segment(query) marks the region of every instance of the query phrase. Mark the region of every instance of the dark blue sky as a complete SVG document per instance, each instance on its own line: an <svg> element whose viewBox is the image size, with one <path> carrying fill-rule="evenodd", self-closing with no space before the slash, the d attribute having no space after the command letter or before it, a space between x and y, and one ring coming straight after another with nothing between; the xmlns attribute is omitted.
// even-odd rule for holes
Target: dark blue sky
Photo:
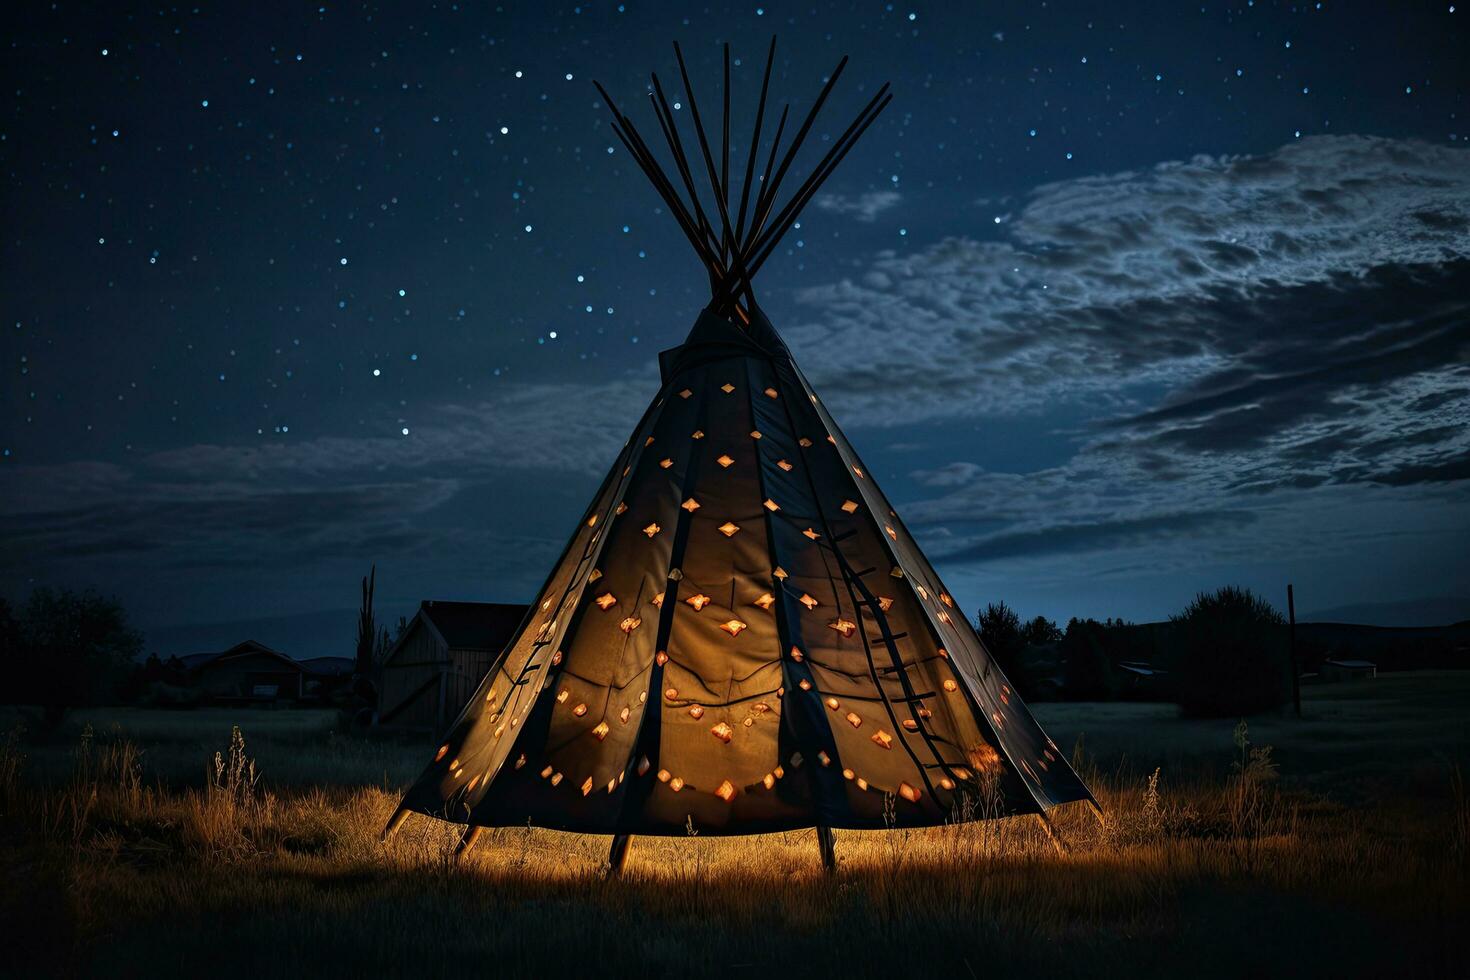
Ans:
<svg viewBox="0 0 1470 980"><path fill-rule="evenodd" d="M813 140L833 139L878 85L891 80L896 97L759 277L761 302L967 608L1004 598L1027 614L1163 617L1200 589L1236 581L1277 597L1294 580L1303 610L1390 622L1470 616L1470 128L1465 122L1467 11L1451 4L1042 4L456 5L142 8L23 4L9 10L0 150L4 189L0 591L16 599L36 584L95 586L121 596L146 627L298 616L270 637L288 648L320 642L302 623L355 602L355 578L376 561L385 613L408 612L420 597L523 599L533 592L622 440L657 389L656 351L679 342L709 293L701 268L610 130L594 77L649 131L648 71L673 82L675 38L713 100L722 43L732 43L743 133L771 33L780 35L773 91L803 112L841 54L853 57Z"/></svg>

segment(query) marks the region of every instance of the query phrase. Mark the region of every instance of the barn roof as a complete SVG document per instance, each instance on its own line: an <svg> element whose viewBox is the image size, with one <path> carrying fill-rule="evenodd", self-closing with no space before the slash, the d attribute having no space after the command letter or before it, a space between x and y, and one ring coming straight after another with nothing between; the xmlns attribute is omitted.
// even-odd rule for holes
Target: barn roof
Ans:
<svg viewBox="0 0 1470 980"><path fill-rule="evenodd" d="M291 668L319 675L337 675L350 672L354 663L351 658L321 657L300 661L254 640L247 640L236 644L223 651L197 653L179 657L180 662L189 670L196 672L224 661L242 656L257 654L277 659Z"/></svg>
<svg viewBox="0 0 1470 980"><path fill-rule="evenodd" d="M325 676L346 676L351 674L355 668L355 659L350 657L326 656L321 656L298 661L309 672Z"/></svg>
<svg viewBox="0 0 1470 980"><path fill-rule="evenodd" d="M513 636L529 608L525 604L423 600L418 613L429 622L451 648L502 650Z"/></svg>

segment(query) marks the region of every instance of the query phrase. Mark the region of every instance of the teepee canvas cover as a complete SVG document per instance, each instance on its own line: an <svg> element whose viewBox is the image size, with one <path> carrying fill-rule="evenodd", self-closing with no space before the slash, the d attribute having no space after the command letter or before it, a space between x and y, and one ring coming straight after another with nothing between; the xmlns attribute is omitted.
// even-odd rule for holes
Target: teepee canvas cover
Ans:
<svg viewBox="0 0 1470 980"><path fill-rule="evenodd" d="M1055 804L1092 798L1062 755L1030 715L756 304L748 278L801 208L789 208L767 228L781 172L767 165L746 225L748 178L736 222L724 217L717 235L685 176L690 204L676 195L627 118L613 109L620 138L650 174L709 268L715 296L682 345L661 355L662 387L609 472L509 649L494 665L402 803L390 828L414 811L477 827L521 825L621 834L738 834L806 827L872 828L935 824L978 812L962 801L982 797L1009 813L1042 813ZM882 90L793 198L801 204L886 102ZM728 152L719 178L691 92L689 100L721 216L727 213ZM654 103L681 177L689 169L661 91ZM812 122L810 116L787 152L786 164Z"/></svg>

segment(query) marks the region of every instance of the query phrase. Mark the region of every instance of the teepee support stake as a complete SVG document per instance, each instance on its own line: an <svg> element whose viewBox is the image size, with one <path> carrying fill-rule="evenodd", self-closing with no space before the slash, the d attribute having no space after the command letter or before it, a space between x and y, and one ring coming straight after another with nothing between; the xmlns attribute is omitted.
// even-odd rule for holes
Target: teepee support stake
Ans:
<svg viewBox="0 0 1470 980"><path fill-rule="evenodd" d="M819 825L816 829L822 865L824 872L830 874L836 871L835 842L833 830L829 827Z"/></svg>
<svg viewBox="0 0 1470 980"><path fill-rule="evenodd" d="M380 837L380 842L385 843L392 837L407 819L410 813L409 810L400 808L395 812L386 825Z"/></svg>
<svg viewBox="0 0 1470 980"><path fill-rule="evenodd" d="M1035 814L1044 832L1056 849L1059 856L1067 856L1069 851L1066 845L1057 833L1049 817L1042 811Z"/></svg>
<svg viewBox="0 0 1470 980"><path fill-rule="evenodd" d="M623 871L627 862L632 836L628 834L617 834L613 836L608 859L609 873L615 875L620 875Z"/></svg>
<svg viewBox="0 0 1470 980"><path fill-rule="evenodd" d="M473 848L483 832L484 828L478 825L467 826L453 852L453 856L456 860L460 859Z"/></svg>

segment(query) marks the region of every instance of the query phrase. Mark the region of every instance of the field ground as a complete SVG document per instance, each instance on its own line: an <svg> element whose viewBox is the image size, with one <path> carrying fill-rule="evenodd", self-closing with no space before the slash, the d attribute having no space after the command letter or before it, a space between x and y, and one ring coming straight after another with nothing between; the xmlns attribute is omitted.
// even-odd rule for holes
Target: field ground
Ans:
<svg viewBox="0 0 1470 980"><path fill-rule="evenodd" d="M1470 769L1470 672L1399 674L1304 690L1306 719L1250 718L1249 738L1280 770L1258 763L1245 778L1232 773L1234 721L1182 721L1169 706L1125 703L1039 705L1036 713L1060 746L1071 746L1110 817L1105 827L1075 806L1053 814L1068 851L1060 854L1029 817L893 834L838 832L839 873L821 875L812 832L729 839L636 839L625 875L604 877L607 839L529 830L489 832L463 862L451 860L455 829L415 817L386 848L376 835L430 748L412 741L339 736L333 712L215 709L179 712L115 709L79 712L45 739L13 709L0 709L0 734L29 726L0 749L0 974L20 976L250 976L285 969L297 975L682 977L779 969L784 975L853 977L923 973L938 976L1470 976L1464 925L1470 918L1470 803L1459 774ZM262 777L255 791L207 773L237 724Z"/></svg>

